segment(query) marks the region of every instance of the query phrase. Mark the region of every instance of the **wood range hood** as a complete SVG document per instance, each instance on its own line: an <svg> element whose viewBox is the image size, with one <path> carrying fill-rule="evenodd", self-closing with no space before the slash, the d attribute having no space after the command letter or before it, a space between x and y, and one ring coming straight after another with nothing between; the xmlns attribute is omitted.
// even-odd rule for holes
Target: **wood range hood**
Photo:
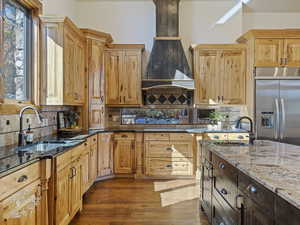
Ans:
<svg viewBox="0 0 300 225"><path fill-rule="evenodd" d="M156 36L154 39L154 43L147 68L146 77L142 83L143 90L147 90L157 88L181 88L190 90L194 90L194 82L190 68L179 35L179 4L180 0L154 0L156 7Z"/></svg>

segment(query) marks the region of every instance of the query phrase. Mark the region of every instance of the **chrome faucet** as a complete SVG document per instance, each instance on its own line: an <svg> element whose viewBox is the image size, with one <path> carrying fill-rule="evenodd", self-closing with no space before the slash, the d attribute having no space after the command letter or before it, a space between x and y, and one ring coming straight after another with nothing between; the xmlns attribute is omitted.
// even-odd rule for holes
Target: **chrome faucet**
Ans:
<svg viewBox="0 0 300 225"><path fill-rule="evenodd" d="M237 129L242 129L241 123L242 125L242 120L246 120L245 119L249 121L250 123L249 138L249 142L250 144L254 144L255 138L253 123L253 122L251 118L247 116L242 116L244 117L240 117L237 121L236 126Z"/></svg>
<svg viewBox="0 0 300 225"><path fill-rule="evenodd" d="M23 130L23 115L25 111L30 109L34 111L37 117L39 123L41 124L42 122L42 117L37 109L38 108L36 108L32 106L25 106L27 107L23 107L20 112L19 116L20 124L19 136L18 143L19 146L23 146L26 145L26 139L25 141L26 136L24 131Z"/></svg>

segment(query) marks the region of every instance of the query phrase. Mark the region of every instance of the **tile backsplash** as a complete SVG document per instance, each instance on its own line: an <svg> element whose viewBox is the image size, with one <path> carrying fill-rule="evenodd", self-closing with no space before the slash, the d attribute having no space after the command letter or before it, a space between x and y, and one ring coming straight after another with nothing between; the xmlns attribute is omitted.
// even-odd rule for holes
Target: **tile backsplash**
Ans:
<svg viewBox="0 0 300 225"><path fill-rule="evenodd" d="M60 107L52 106L50 107L43 107L41 110L41 114L43 118L43 123L39 124L35 114L24 114L23 121L23 128L24 130L28 129L29 123L34 133L34 137L37 138L50 135L57 132L57 111L67 111L72 110L72 107ZM0 147L10 145L16 144L18 141L18 134L20 126L19 114L12 114L10 115L0 115Z"/></svg>

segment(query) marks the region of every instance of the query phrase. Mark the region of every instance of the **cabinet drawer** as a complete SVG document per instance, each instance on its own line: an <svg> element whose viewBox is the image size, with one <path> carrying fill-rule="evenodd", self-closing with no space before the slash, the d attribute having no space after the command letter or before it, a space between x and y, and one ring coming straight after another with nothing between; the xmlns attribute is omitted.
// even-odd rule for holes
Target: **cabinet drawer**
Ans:
<svg viewBox="0 0 300 225"><path fill-rule="evenodd" d="M213 169L214 179L214 187L213 189L215 194L218 195L222 196L234 209L236 205L236 197L238 192L237 189L237 181L238 173L237 169L222 159L217 156L213 154L212 157L213 166L214 170Z"/></svg>
<svg viewBox="0 0 300 225"><path fill-rule="evenodd" d="M146 143L146 157L153 157L162 158L160 157L167 158L182 158L180 157L188 158L192 157L192 145L191 143L181 142L175 142L171 144L167 141L150 141Z"/></svg>
<svg viewBox="0 0 300 225"><path fill-rule="evenodd" d="M205 135L204 133L204 138L202 139L207 140L212 140L216 141L221 140L219 141L223 140L227 140L228 138L228 134L226 133L206 133Z"/></svg>
<svg viewBox="0 0 300 225"><path fill-rule="evenodd" d="M194 140L194 136L192 134L182 133L171 133L169 134L170 138L170 141L192 141Z"/></svg>
<svg viewBox="0 0 300 225"><path fill-rule="evenodd" d="M163 176L189 176L193 175L193 169L192 164L189 160L183 159L174 161L170 159L162 159L148 158L146 161L146 174L149 176L158 176L156 177Z"/></svg>
<svg viewBox="0 0 300 225"><path fill-rule="evenodd" d="M155 140L153 141L160 140L168 140L169 142L170 135L167 133L146 133L144 137L145 140Z"/></svg>
<svg viewBox="0 0 300 225"><path fill-rule="evenodd" d="M232 133L228 134L228 140L231 141L248 141L249 139L249 134L247 133Z"/></svg>
<svg viewBox="0 0 300 225"><path fill-rule="evenodd" d="M72 160L77 160L84 152L85 148L84 144L82 144L78 146L71 150L71 160L74 161Z"/></svg>
<svg viewBox="0 0 300 225"><path fill-rule="evenodd" d="M1 200L10 195L14 193L27 185L40 178L40 163L38 162L19 170L0 179L1 188L0 189L0 200Z"/></svg>
<svg viewBox="0 0 300 225"><path fill-rule="evenodd" d="M273 216L274 212L273 207L274 209L275 194L270 191L249 177L244 174L240 172L238 176L238 187L240 191L251 199L262 208L263 208L268 215Z"/></svg>
<svg viewBox="0 0 300 225"><path fill-rule="evenodd" d="M219 224L228 225L239 225L240 223L240 219L239 212L232 209L223 199L219 198L218 199L214 197L212 199L212 224L215 225L221 225Z"/></svg>
<svg viewBox="0 0 300 225"><path fill-rule="evenodd" d="M276 224L281 225L299 225L300 217L300 210L286 201L280 197L276 197L275 204L275 221L279 223Z"/></svg>
<svg viewBox="0 0 300 225"><path fill-rule="evenodd" d="M135 139L135 134L133 133L129 133L125 132L123 133L115 133L114 135L114 139L116 140L120 139L133 140Z"/></svg>
<svg viewBox="0 0 300 225"><path fill-rule="evenodd" d="M68 151L57 157L56 158L56 163L57 171L59 171L64 168L71 163L72 155L72 150L71 150L69 151Z"/></svg>
<svg viewBox="0 0 300 225"><path fill-rule="evenodd" d="M95 135L90 137L89 136L88 141L90 145L94 145L97 144L98 140L97 135Z"/></svg>

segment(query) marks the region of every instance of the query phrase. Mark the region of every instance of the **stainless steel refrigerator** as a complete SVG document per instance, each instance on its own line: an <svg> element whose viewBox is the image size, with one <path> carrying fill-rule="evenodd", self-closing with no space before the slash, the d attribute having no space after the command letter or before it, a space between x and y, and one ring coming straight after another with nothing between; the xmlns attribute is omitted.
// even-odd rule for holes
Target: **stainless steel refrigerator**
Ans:
<svg viewBox="0 0 300 225"><path fill-rule="evenodd" d="M256 130L258 139L266 139L293 144L300 145L300 80L294 79L295 80L285 79L261 79L256 81Z"/></svg>

